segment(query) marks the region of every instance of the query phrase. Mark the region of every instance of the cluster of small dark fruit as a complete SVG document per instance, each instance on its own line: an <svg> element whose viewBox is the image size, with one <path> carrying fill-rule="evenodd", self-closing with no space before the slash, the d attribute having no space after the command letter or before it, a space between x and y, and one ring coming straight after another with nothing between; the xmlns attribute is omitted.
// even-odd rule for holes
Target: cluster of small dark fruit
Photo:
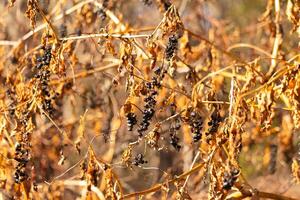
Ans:
<svg viewBox="0 0 300 200"><path fill-rule="evenodd" d="M51 46L47 46L42 48L44 52L42 56L38 57L37 56L36 62L37 60L37 64L35 68L37 72L34 77L37 79L37 86L41 91L41 93L44 98L42 104L43 110L52 115L53 111L52 100L50 93L49 83L50 77L50 72L49 67L51 60L52 56L51 51Z"/></svg>
<svg viewBox="0 0 300 200"><path fill-rule="evenodd" d="M135 156L134 160L132 162L133 165L138 166L143 165L141 164L145 164L148 162L144 159L144 155L140 153L136 156Z"/></svg>
<svg viewBox="0 0 300 200"><path fill-rule="evenodd" d="M135 124L136 125L137 123L137 119L135 113L131 112L130 112L126 114L127 121L128 131L132 131Z"/></svg>
<svg viewBox="0 0 300 200"><path fill-rule="evenodd" d="M197 111L192 111L189 118L188 123L191 129L191 131L193 134L193 140L194 142L198 142L200 140L202 136L202 131L201 133L203 126L202 128L203 122L202 117L200 115Z"/></svg>
<svg viewBox="0 0 300 200"><path fill-rule="evenodd" d="M224 173L223 184L223 189L228 190L230 190L238 178L238 177L240 173L241 172L237 169L234 169L229 172L231 173L226 172Z"/></svg>
<svg viewBox="0 0 300 200"><path fill-rule="evenodd" d="M166 58L168 61L171 60L171 59L174 55L178 47L178 36L176 35L171 35L169 38L169 39L165 52Z"/></svg>

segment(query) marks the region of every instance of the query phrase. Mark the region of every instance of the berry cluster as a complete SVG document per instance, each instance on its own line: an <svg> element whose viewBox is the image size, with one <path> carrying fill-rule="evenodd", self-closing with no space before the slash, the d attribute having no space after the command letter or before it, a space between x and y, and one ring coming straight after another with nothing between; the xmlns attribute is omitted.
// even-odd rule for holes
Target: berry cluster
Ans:
<svg viewBox="0 0 300 200"><path fill-rule="evenodd" d="M150 121L154 115L155 111L153 108L146 108L143 112L143 116L141 124L140 123L140 128L138 130L140 136L142 136L142 133L147 130L150 124Z"/></svg>
<svg viewBox="0 0 300 200"><path fill-rule="evenodd" d="M170 144L178 151L180 151L181 147L181 145L177 143L179 143L179 138L177 137L175 132L171 132L170 135Z"/></svg>
<svg viewBox="0 0 300 200"><path fill-rule="evenodd" d="M158 68L154 71L154 75L152 78L150 82L146 82L145 85L147 91L145 95L147 96L144 98L145 106L144 104L143 117L141 124L140 122L140 127L138 130L139 136L142 136L143 132L147 130L150 124L150 122L155 112L156 99L157 93L158 95L157 89L161 88L161 82L166 72L161 69L162 68Z"/></svg>
<svg viewBox="0 0 300 200"><path fill-rule="evenodd" d="M28 148L26 148L27 144L23 142L21 143L17 143L17 144L15 148L15 153L14 158L18 163L16 167L15 173L14 175L15 181L16 183L20 183L24 181L28 178L28 175L26 173L26 166L30 159L30 153ZM23 135L28 135L26 134L25 134Z"/></svg>
<svg viewBox="0 0 300 200"><path fill-rule="evenodd" d="M105 20L107 16L105 10L102 8L101 8L97 10L97 14L100 18L103 22Z"/></svg>
<svg viewBox="0 0 300 200"><path fill-rule="evenodd" d="M15 154L14 159L18 162L23 163L27 163L29 160L29 150L25 148L25 144L21 143L17 143L15 149Z"/></svg>
<svg viewBox="0 0 300 200"><path fill-rule="evenodd" d="M140 128L138 130L139 136L142 136L143 132L147 130L150 124L150 122L153 116L154 116L155 110L156 100L155 100L157 93L158 92L154 90L155 85L153 81L152 82L148 82L146 83L146 87L148 90L147 95L144 99L145 104L144 107L142 121L140 124Z"/></svg>
<svg viewBox="0 0 300 200"><path fill-rule="evenodd" d="M30 160L30 150L31 146L30 139L30 132L26 130L27 125L28 127L28 122L30 118L30 113L28 112L23 112L19 119L18 118L18 123L20 126L20 131L18 132L17 139L18 141L15 147L14 160L16 160L18 163L15 169L14 178L16 183L20 183L28 179L28 175L26 172L26 167L28 163ZM29 107L29 105L26 106Z"/></svg>
<svg viewBox="0 0 300 200"><path fill-rule="evenodd" d="M134 160L132 162L133 165L138 166L144 164L148 163L147 162L144 158L144 155L139 153L137 156L135 156Z"/></svg>
<svg viewBox="0 0 300 200"><path fill-rule="evenodd" d="M177 49L178 45L178 36L176 35L171 35L169 38L169 39L165 52L166 58L168 61L171 60L171 59L174 55Z"/></svg>
<svg viewBox="0 0 300 200"><path fill-rule="evenodd" d="M202 135L201 131L203 127L202 128L203 123L202 118L198 112L194 111L192 111L189 118L188 123L191 129L191 131L193 134L193 140L194 142L198 142L201 139Z"/></svg>
<svg viewBox="0 0 300 200"><path fill-rule="evenodd" d="M36 66L37 69L41 69L45 66L49 66L50 65L51 57L52 57L51 50L52 49L51 46L46 46L48 47L42 47L43 51L44 49L44 54L40 57L37 58L37 62L38 64Z"/></svg>
<svg viewBox="0 0 300 200"><path fill-rule="evenodd" d="M97 17L98 15L103 22L106 18L107 16L105 9L106 10L108 8L109 4L109 0L103 0L102 5L102 7L98 9L96 13L97 15Z"/></svg>
<svg viewBox="0 0 300 200"><path fill-rule="evenodd" d="M41 93L44 98L43 102L42 103L43 110L44 110L51 115L52 115L53 112L52 99L51 97L50 99L49 81L50 77L50 70L47 68L49 67L52 55L51 54L51 47L49 46L43 48L44 52L44 54L40 57L37 58L37 63L36 68L37 72L34 77L37 79L38 88L42 89L41 90Z"/></svg>
<svg viewBox="0 0 300 200"><path fill-rule="evenodd" d="M221 118L219 111L218 113L218 109L215 109L211 115L211 119L208 123L209 127L208 131L204 134L206 134L207 141L210 141L212 138L213 134L217 132L220 124L223 120L222 116Z"/></svg>
<svg viewBox="0 0 300 200"><path fill-rule="evenodd" d="M174 122L175 123L172 123L169 129L170 135L170 144L178 151L180 151L181 147L182 146L178 144L179 140L180 139L176 136L176 132L180 130L181 126L180 119L178 118L176 118ZM176 111L176 105L174 104L172 104L171 115L175 115Z"/></svg>
<svg viewBox="0 0 300 200"><path fill-rule="evenodd" d="M134 126L135 124L136 126L137 122L136 115L132 112L130 112L126 114L127 121L128 131L132 131Z"/></svg>
<svg viewBox="0 0 300 200"><path fill-rule="evenodd" d="M230 173L226 172L224 173L223 184L223 189L228 190L230 190L236 181L239 175L240 171L237 169L232 169Z"/></svg>
<svg viewBox="0 0 300 200"><path fill-rule="evenodd" d="M28 177L28 175L26 173L26 163L18 163L15 169L15 171L14 178L16 183L20 183L25 181Z"/></svg>

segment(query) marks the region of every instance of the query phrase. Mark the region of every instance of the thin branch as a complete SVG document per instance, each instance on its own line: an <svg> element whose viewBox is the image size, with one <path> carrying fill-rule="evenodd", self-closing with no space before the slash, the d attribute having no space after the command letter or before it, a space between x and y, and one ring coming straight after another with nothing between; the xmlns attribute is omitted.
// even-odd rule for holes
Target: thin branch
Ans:
<svg viewBox="0 0 300 200"><path fill-rule="evenodd" d="M103 33L99 33L97 34L86 34L78 36L75 36L63 38L59 39L63 41L74 40L80 40L94 38L105 37L109 37L125 39L140 38L146 38L150 36L147 34L134 35L126 34L115 34Z"/></svg>
<svg viewBox="0 0 300 200"><path fill-rule="evenodd" d="M48 24L46 23L44 23L40 25L33 30L30 31L21 37L15 44L13 49L8 53L4 59L5 60L9 58L12 54L15 48L16 48L25 41L27 40L36 33L42 30L47 27ZM63 13L58 15L52 19L52 23L53 22L57 21L63 18L64 16L69 15L82 7L87 4L95 0L85 0L75 5L67 10Z"/></svg>
<svg viewBox="0 0 300 200"><path fill-rule="evenodd" d="M274 5L275 9L275 32L275 37L273 45L272 56L272 58L277 58L280 47L283 41L283 37L280 25L280 11L281 9L280 4L280 0L273 0L275 1ZM277 65L277 63L276 59L272 59L271 61L271 65L267 74L267 77L271 76L275 70Z"/></svg>
<svg viewBox="0 0 300 200"><path fill-rule="evenodd" d="M51 83L51 85L54 85L65 82L72 80L74 79L72 78L78 79L76 78L81 78L89 76L94 74L95 73L107 70L108 69L114 68L120 65L118 64L120 63L113 63L109 64L105 66L101 66L90 70L84 71L74 75L75 76L69 77L68 77L61 79L57 80L53 80Z"/></svg>
<svg viewBox="0 0 300 200"><path fill-rule="evenodd" d="M191 165L191 170L193 168L197 160L200 155L200 151L199 150L193 160L192 164ZM182 187L182 188L186 188L185 187L189 179L190 175L189 174L186 178L186 179Z"/></svg>
<svg viewBox="0 0 300 200"><path fill-rule="evenodd" d="M57 21L63 18L64 16L69 15L82 7L87 4L95 0L85 0L75 5L67 10L63 13L58 15L55 17L54 17L52 21ZM35 30L30 31L21 38L20 42L22 42L30 38L33 34L38 32L42 30L47 27L48 24L46 23L44 23L42 24L34 29Z"/></svg>
<svg viewBox="0 0 300 200"><path fill-rule="evenodd" d="M165 183L160 183L162 184L158 184L148 189L141 191L132 193L125 195L124 196L122 199L126 199L138 196L143 195L150 193L155 192L161 189ZM198 171L205 165L205 162L203 162L198 164L190 170L171 180L167 181L168 184L171 184L183 178L188 176L189 175Z"/></svg>
<svg viewBox="0 0 300 200"><path fill-rule="evenodd" d="M237 43L239 44L235 44L226 49L228 51L230 51L236 48L250 48L255 50L271 58L272 58L272 55L266 51L254 45L245 43Z"/></svg>
<svg viewBox="0 0 300 200"><path fill-rule="evenodd" d="M0 40L0 46L14 46L18 44L18 41L12 41L4 40Z"/></svg>
<svg viewBox="0 0 300 200"><path fill-rule="evenodd" d="M217 49L217 50L221 52L233 60L239 62L237 63L242 64L248 67L261 77L264 79L262 80L266 80L266 76L260 72L255 69L255 68L245 61L238 57L233 54L232 53L225 50L220 47L207 39L202 36L195 33L187 29L185 30L192 36L193 36L203 41Z"/></svg>

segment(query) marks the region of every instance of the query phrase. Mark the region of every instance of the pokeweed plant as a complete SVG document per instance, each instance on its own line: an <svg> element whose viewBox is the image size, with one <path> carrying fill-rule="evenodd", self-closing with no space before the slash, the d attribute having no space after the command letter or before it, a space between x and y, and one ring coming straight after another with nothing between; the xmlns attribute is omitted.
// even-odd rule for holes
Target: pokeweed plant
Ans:
<svg viewBox="0 0 300 200"><path fill-rule="evenodd" d="M118 1L114 0L63 0L59 1L39 0L8 0L0 3L0 85L0 133L1 137L0 172L0 194L2 199L202 199L294 199L281 194L276 190L265 192L255 185L259 177L274 177L284 171L284 178L291 176L287 187L299 188L300 176L300 142L299 138L300 114L300 67L299 52L300 20L300 0L267 0L265 11L260 15L257 7L250 23L245 25L246 12L236 18L234 10L239 14L247 9L246 3L241 1L231 8L233 1L145 0ZM261 1L253 1L256 5L261 5ZM280 178L275 184L282 186ZM299 192L289 194L299 197Z"/></svg>

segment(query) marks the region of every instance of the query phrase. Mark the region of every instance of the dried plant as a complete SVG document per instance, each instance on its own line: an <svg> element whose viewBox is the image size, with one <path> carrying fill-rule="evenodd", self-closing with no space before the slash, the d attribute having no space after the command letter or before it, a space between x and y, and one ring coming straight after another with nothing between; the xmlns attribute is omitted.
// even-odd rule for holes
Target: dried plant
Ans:
<svg viewBox="0 0 300 200"><path fill-rule="evenodd" d="M0 134L1 138L0 169L0 199L160 199L299 199L300 167L300 58L299 54L300 20L300 0L281 0L255 1L228 0L224 1L186 0L65 0L61 1L35 0L20 1L9 0L0 3L0 92ZM259 12L265 7L265 13Z"/></svg>

